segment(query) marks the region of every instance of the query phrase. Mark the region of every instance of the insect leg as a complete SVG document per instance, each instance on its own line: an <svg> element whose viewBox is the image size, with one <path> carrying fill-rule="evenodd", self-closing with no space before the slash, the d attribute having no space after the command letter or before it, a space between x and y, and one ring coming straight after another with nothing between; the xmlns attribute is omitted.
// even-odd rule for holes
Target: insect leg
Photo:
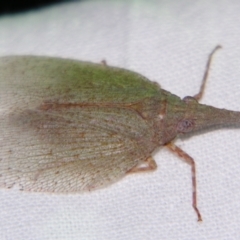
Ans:
<svg viewBox="0 0 240 240"><path fill-rule="evenodd" d="M188 154L178 147L173 143L170 142L170 143L166 145L168 148L169 149L183 159L183 161L187 163L191 166L192 180L192 205L197 215L198 219L198 221L202 221L202 218L197 206L197 194L196 177L196 169L194 159L188 155Z"/></svg>
<svg viewBox="0 0 240 240"><path fill-rule="evenodd" d="M215 53L218 49L223 48L219 45L217 45L209 55L205 70L204 75L203 77L201 86L199 91L196 95L192 96L198 101L201 99L204 93L205 88L206 84L209 74L210 69L212 62L213 57Z"/></svg>
<svg viewBox="0 0 240 240"><path fill-rule="evenodd" d="M157 169L157 165L155 161L152 157L148 157L144 162L143 164L145 164L145 166L142 166L142 164L136 166L127 172L130 173L145 172L149 171L153 171Z"/></svg>

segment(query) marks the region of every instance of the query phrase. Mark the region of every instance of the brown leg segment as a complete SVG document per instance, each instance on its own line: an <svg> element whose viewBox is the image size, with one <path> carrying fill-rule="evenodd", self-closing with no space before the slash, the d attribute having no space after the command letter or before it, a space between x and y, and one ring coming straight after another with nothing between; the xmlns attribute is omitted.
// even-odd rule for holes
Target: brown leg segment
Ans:
<svg viewBox="0 0 240 240"><path fill-rule="evenodd" d="M152 157L150 157L146 159L144 163L145 165L146 166L142 166L142 164L136 166L130 170L129 169L128 173L135 173L144 172L153 171L157 169L157 165L155 161Z"/></svg>
<svg viewBox="0 0 240 240"><path fill-rule="evenodd" d="M191 157L181 149L174 144L175 143L170 143L165 146L184 160L184 162L188 163L191 167L192 179L192 205L197 215L198 219L198 221L202 221L202 218L197 206L197 194L196 177L196 169L194 159Z"/></svg>
<svg viewBox="0 0 240 240"><path fill-rule="evenodd" d="M205 88L206 84L208 78L211 65L213 57L215 53L218 49L223 48L219 45L217 46L216 46L210 54L207 62L204 74L202 81L202 83L199 91L196 95L192 96L198 101L201 99L204 93Z"/></svg>

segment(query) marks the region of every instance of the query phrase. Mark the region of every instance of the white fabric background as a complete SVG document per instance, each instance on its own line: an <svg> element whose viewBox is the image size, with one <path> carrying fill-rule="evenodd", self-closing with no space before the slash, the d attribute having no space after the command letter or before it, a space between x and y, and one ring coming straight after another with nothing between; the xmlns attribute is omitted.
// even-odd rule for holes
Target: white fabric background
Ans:
<svg viewBox="0 0 240 240"><path fill-rule="evenodd" d="M103 1L83 1L63 4L25 13L0 17L0 56L14 54L30 54L66 57L96 62L106 59L108 64L136 71L161 84L162 87L182 97L195 94L199 88L208 55L217 44L222 44L224 48L216 54L203 102L211 105L240 111L239 101L240 95L240 0L217 0L195 1L187 0L139 1L135 0L121 1ZM240 239L240 130L220 130L186 139L179 139L176 143L193 157L197 163L198 196L199 208L203 217L203 223L197 223L195 213L191 206L191 178L190 167L165 149L161 149L154 157L159 167L155 173L133 175L126 177L121 181L105 189L81 195L62 195L26 193L0 189L0 239L32 239L74 239L78 240L147 239L202 239Z"/></svg>

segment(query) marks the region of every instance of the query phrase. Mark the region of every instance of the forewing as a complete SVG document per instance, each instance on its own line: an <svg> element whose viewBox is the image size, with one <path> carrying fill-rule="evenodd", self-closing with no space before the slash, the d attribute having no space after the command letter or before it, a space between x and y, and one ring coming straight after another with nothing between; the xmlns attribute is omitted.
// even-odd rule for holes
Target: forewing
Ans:
<svg viewBox="0 0 240 240"><path fill-rule="evenodd" d="M111 109L107 108L97 109L92 109L86 108L80 109L64 109L64 113L59 110L46 111L38 110L25 110L21 112L15 112L6 117L1 117L0 122L1 129L0 150L0 186L4 186L10 188L14 186L24 190L37 191L62 192L74 192L88 190L106 186L124 176L126 172L147 157L141 151L141 145L137 140L144 132L147 126L145 122L136 114L123 109ZM137 129L137 124L142 130Z"/></svg>
<svg viewBox="0 0 240 240"><path fill-rule="evenodd" d="M29 56L30 57L8 57L0 59L0 185L10 188L14 186L24 190L37 191L64 192L73 192L93 189L108 185L124 176L126 172L148 157L155 146L153 142L154 131L152 117L157 110L152 101L158 94L158 87L148 81L140 75L124 70L93 64L61 59Z"/></svg>

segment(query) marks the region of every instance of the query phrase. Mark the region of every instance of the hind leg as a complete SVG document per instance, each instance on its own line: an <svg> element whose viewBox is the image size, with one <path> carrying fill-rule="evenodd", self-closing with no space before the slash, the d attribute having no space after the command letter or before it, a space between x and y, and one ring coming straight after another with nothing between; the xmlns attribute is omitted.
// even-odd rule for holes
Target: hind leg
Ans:
<svg viewBox="0 0 240 240"><path fill-rule="evenodd" d="M152 157L148 157L144 162L145 163L142 163L136 166L127 172L127 173L131 173L146 172L153 171L157 169L157 165L155 161Z"/></svg>

